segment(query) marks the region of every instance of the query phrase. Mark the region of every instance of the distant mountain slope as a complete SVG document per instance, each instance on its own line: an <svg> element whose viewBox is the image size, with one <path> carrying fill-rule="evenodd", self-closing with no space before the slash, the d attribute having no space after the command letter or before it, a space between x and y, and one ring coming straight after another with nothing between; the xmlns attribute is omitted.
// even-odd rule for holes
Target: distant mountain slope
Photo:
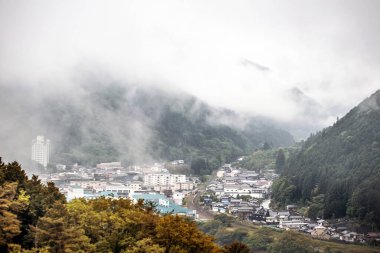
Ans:
<svg viewBox="0 0 380 253"><path fill-rule="evenodd" d="M313 217L318 216L328 218L349 215L371 223L375 223L380 227L380 174L380 90L365 100L332 126L312 136L304 143L302 148L297 154L290 158L287 165L282 174L282 178L274 185L274 200L278 203L284 204L292 202L299 201L310 204L309 215Z"/></svg>
<svg viewBox="0 0 380 253"><path fill-rule="evenodd" d="M287 146L293 143L293 137L287 132L276 128L262 120L253 118L247 119L231 111L212 107L187 94L177 91L166 91L152 87L128 85L115 82L99 82L87 80L74 88L49 91L19 86L2 86L0 96L0 117L4 119L0 136L0 149L6 159L28 160L31 140L37 135L44 135L52 140L52 161L67 164L78 162L82 164L91 165L101 162L120 160L127 163L161 160L183 159L188 161L201 157L207 159L210 169L222 163L227 162L268 142L276 146ZM12 146L12 150L6 149L7 145Z"/></svg>

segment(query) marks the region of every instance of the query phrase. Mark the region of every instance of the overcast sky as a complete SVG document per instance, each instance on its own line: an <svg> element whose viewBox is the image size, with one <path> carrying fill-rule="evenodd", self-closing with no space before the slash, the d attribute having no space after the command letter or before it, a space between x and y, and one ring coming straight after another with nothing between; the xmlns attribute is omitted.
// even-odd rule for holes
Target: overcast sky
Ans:
<svg viewBox="0 0 380 253"><path fill-rule="evenodd" d="M184 0L166 1L76 1L22 1L0 0L0 85L6 83L26 83L32 85L47 83L51 85L69 85L73 70L92 67L109 73L116 78L135 83L164 85L168 87L175 86L199 97L212 105L273 117L282 121L302 120L308 112L302 108L306 99L319 111L314 123L326 126L380 87L380 1L348 0L336 1L332 0L264 1L188 1ZM294 93L298 89L306 95L300 103Z"/></svg>

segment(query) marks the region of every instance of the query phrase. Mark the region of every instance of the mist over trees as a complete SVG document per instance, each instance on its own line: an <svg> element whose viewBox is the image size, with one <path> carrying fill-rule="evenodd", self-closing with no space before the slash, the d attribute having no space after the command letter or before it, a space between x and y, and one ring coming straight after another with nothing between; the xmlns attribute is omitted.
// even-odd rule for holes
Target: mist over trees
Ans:
<svg viewBox="0 0 380 253"><path fill-rule="evenodd" d="M53 90L39 90L34 87L22 86L3 86L0 96L1 117L7 119L1 127L4 131L0 131L1 148L4 152L3 156L8 159L19 159L26 163L30 158L30 141L37 135L44 135L51 140L52 147L51 162L69 164L77 163L92 166L100 162L121 161L126 164L138 162L147 162L155 160L169 160L182 159L188 162L198 159L205 159L212 169L223 163L231 161L266 142L279 146L291 145L294 141L289 133L276 127L270 120L252 117L248 119L230 110L214 108L183 92L175 90L170 91L148 86L139 86L90 76L79 80L75 86ZM29 94L28 99L23 99L18 93L21 88ZM6 134L9 129L18 134L10 135Z"/></svg>
<svg viewBox="0 0 380 253"><path fill-rule="evenodd" d="M284 152L282 149L279 149L279 150L276 157L276 164L275 164L277 172L282 172L286 164L286 160Z"/></svg>

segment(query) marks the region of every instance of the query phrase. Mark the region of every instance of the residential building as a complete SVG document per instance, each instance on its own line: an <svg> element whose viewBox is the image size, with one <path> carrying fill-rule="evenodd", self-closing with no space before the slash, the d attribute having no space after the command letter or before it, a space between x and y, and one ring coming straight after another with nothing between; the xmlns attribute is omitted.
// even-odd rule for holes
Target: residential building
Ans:
<svg viewBox="0 0 380 253"><path fill-rule="evenodd" d="M133 182L128 182L124 184L131 189L136 190L140 190L142 189L141 184L142 186L142 182L136 181L131 181Z"/></svg>
<svg viewBox="0 0 380 253"><path fill-rule="evenodd" d="M144 184L148 186L163 185L174 185L177 183L185 183L186 181L186 175L173 174L165 173L152 173L150 174L146 174L144 177Z"/></svg>
<svg viewBox="0 0 380 253"><path fill-rule="evenodd" d="M50 140L45 138L44 136L37 136L32 142L32 150L31 159L41 165L46 169L48 162L49 164L50 144Z"/></svg>

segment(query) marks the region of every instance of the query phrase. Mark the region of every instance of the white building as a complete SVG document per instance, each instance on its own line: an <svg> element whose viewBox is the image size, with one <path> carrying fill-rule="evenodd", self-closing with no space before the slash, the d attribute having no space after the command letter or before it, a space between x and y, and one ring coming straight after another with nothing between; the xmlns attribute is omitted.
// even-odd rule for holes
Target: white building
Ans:
<svg viewBox="0 0 380 253"><path fill-rule="evenodd" d="M175 189L178 190L193 190L194 188L194 183L189 181L187 182L179 182L175 184Z"/></svg>
<svg viewBox="0 0 380 253"><path fill-rule="evenodd" d="M257 198L264 199L266 196L266 191L265 189L255 188L248 185L236 184L225 184L223 190L223 194L226 195L231 196L236 198L239 194L240 196L244 195L248 195L252 197L253 198Z"/></svg>
<svg viewBox="0 0 380 253"><path fill-rule="evenodd" d="M131 181L133 182L128 182L124 184L131 189L136 190L140 190L142 189L141 184L142 186L142 182L136 181Z"/></svg>
<svg viewBox="0 0 380 253"><path fill-rule="evenodd" d="M286 229L299 229L304 226L308 224L308 223L297 221L292 221L280 220L279 224L279 228Z"/></svg>
<svg viewBox="0 0 380 253"><path fill-rule="evenodd" d="M117 169L124 168L121 166L121 162L112 162L108 163L100 163L96 165L96 168L101 169L106 169L104 170L111 169Z"/></svg>
<svg viewBox="0 0 380 253"><path fill-rule="evenodd" d="M156 173L152 174L146 174L144 177L144 184L149 186L164 185L174 185L177 183L185 183L186 181L186 176L184 175L175 174L163 173Z"/></svg>
<svg viewBox="0 0 380 253"><path fill-rule="evenodd" d="M66 197L68 201L71 201L72 199L79 198L83 198L84 196L84 189L82 187L75 185L71 186L69 186L68 190L67 188L67 193Z"/></svg>
<svg viewBox="0 0 380 253"><path fill-rule="evenodd" d="M184 164L184 160L175 160L170 163L173 165L183 165Z"/></svg>
<svg viewBox="0 0 380 253"><path fill-rule="evenodd" d="M122 184L109 184L105 186L105 191L110 192L118 193L119 194L121 193L132 194L134 193L134 189L132 189L129 187Z"/></svg>
<svg viewBox="0 0 380 253"><path fill-rule="evenodd" d="M223 170L218 170L217 173L217 177L219 178L223 178L225 173L225 171Z"/></svg>
<svg viewBox="0 0 380 253"><path fill-rule="evenodd" d="M89 188L95 190L96 192L103 191L104 191L107 185L107 182L103 181L99 181L87 180L80 181L74 180L76 181L70 181L70 185L72 186L76 185L81 187L84 188Z"/></svg>
<svg viewBox="0 0 380 253"><path fill-rule="evenodd" d="M48 163L49 163L50 144L50 140L48 139L45 140L44 136L37 136L32 142L32 152L31 159L36 162L40 164L45 168L46 168Z"/></svg>

